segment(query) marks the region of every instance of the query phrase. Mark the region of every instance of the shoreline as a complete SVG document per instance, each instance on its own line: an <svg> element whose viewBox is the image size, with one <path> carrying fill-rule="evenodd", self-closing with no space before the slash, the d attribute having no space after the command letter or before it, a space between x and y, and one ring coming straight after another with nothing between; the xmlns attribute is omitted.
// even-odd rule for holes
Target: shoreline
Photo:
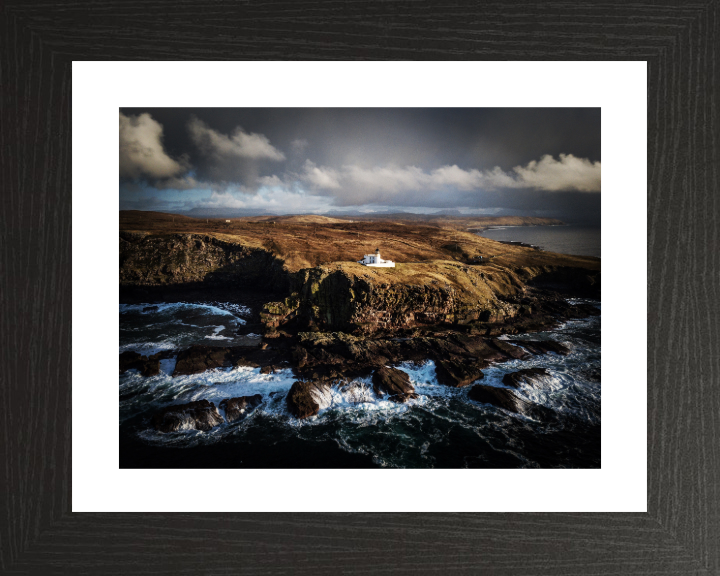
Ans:
<svg viewBox="0 0 720 576"><path fill-rule="evenodd" d="M263 362L245 347L235 349L242 359L237 366L256 366L249 372L245 369L216 370L203 363L204 370L175 378L169 373L161 374L163 388L176 386L189 391L178 398L142 405L120 418L120 468L306 468L430 467L421 459L411 464L402 459L403 450L388 460L388 449L365 451L333 441L339 421L348 435L360 434L369 448L401 422L413 423L413 437L419 445L427 435L426 425L415 428L416 417L439 424L447 421L447 402L452 399L452 410L468 411L480 418L475 425L491 434L496 417L509 424L513 441L523 438L526 449L520 452L521 461L505 461L504 467L525 468L525 458L541 467L599 467L599 418L582 423L531 399L533 391L548 385L541 370L537 375L523 366L564 366L563 354L568 352L552 342L567 342L566 338L548 340L524 334L508 339L478 338L466 333L445 332L416 351L416 358L404 362L395 352L409 342L411 352L414 339L346 341L347 336L318 333L301 335L290 348L278 340L265 342L276 349L257 350L257 354L278 354L278 348L284 348L293 365L303 357L307 363L301 370L279 358ZM359 392L378 367L356 373L340 370L338 364L325 365L328 353L336 357L347 357L349 349L360 347L382 353L399 372L412 374L414 389L408 394L387 388L380 380L374 402L385 402L385 409L377 406L358 421L352 404L337 404L329 399L349 394L354 385ZM170 409L170 413L195 418L187 403L193 396L192 389L211 396L207 407L223 418L207 429L208 437L201 430L154 431L153 419ZM462 455L477 454L478 447L462 445L456 437L450 451L431 436L427 438L434 447L432 466L464 467L469 465ZM557 430L553 440L568 448L574 446L579 433L590 443L576 457L549 449L537 452L533 437L543 429ZM261 407L248 407L240 421L233 422L219 401L222 397L247 402L244 395L262 393ZM121 380L121 397L128 402L145 387L139 374ZM498 446L481 444L491 460L474 460L470 467L496 467L504 441ZM432 356L438 351L443 358L452 358L458 351L447 353L460 343L465 351L461 362L447 362ZM168 351L179 362L184 351L203 352L196 346ZM435 378L429 388L421 383L423 370ZM476 396L487 389L499 391L500 398ZM456 425L452 419L447 425L464 427L466 421L461 415ZM185 367L188 359L208 357L196 353L184 356ZM299 345L307 352L307 357L292 349ZM276 385L262 384L263 373ZM246 383L228 384L239 378L253 380ZM552 330L568 331L566 322ZM542 341L552 349L535 349ZM204 426L202 420L191 420L193 426ZM408 371L407 362L417 367ZM324 368L338 371L335 376ZM527 360L516 360L518 353ZM599 364L596 375L599 389Z"/></svg>
<svg viewBox="0 0 720 576"><path fill-rule="evenodd" d="M502 322L476 322L466 325L435 325L367 334L317 331L289 331L266 326L256 321L258 310L245 301L241 303L251 309L251 318L236 331L238 335L250 332L261 335L257 343L231 346L197 344L164 350L145 357L126 344L120 356L120 374L134 368L146 375L159 374L161 361L175 358L174 376L202 373L215 368L247 366L271 373L283 367L290 368L300 387L295 400L288 398L289 406L312 406L308 409L297 408L296 416L303 418L316 414L321 407L315 401L317 395L329 394L332 388L356 378L368 378L389 363L435 361L438 381L455 388L465 386L483 378L483 370L510 359L527 358L552 352L567 354L566 347L537 342L527 335L537 332L551 332L563 327L564 321L601 315L597 305L585 302L569 303L567 299L556 295L539 295L532 301L525 299L526 313ZM176 291L169 300L206 305L211 298L191 299L188 294ZM506 344L501 337L521 335L525 335L518 348ZM159 301L147 300L141 303L151 307ZM531 312L530 305L537 310Z"/></svg>

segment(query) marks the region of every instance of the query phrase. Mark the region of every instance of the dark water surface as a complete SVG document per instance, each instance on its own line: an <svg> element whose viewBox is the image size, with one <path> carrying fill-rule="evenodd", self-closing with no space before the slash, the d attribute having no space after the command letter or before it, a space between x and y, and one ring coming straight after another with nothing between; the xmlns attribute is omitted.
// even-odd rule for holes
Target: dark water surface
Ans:
<svg viewBox="0 0 720 576"><path fill-rule="evenodd" d="M536 246L544 250L565 254L601 257L601 230L599 226L566 225L564 226L515 226L490 228L479 233L479 235L490 239L502 241L517 241Z"/></svg>
<svg viewBox="0 0 720 576"><path fill-rule="evenodd" d="M295 379L289 369L272 374L261 374L259 369L246 368L219 369L173 379L174 359L161 360L161 374L146 378L133 369L120 376L120 467L125 468L273 468L396 467L435 468L600 467L600 316L585 320L569 321L558 331L532 334L531 338L564 342L572 351L564 357L553 354L506 362L486 369L483 384L502 387L502 375L522 368L543 367L551 374L533 386L525 385L516 394L546 409L543 417L529 418L468 399L468 388L454 389L437 383L432 360L421 364L401 363L395 365L408 373L420 397L403 405L376 398L369 378L354 381L346 389L333 389L332 404L313 419L300 421L289 414L284 398ZM246 320L248 310L238 304L213 303L205 305L182 303L164 304L147 311L148 304L120 305L120 351L133 350L146 354L162 349L179 349L194 343L215 345L252 344L253 335L240 342L234 333ZM186 431L164 434L152 430L148 420L159 407L206 398L219 406L221 399L262 393L264 402L244 420L219 426L208 432ZM507 337L510 342L523 336Z"/></svg>

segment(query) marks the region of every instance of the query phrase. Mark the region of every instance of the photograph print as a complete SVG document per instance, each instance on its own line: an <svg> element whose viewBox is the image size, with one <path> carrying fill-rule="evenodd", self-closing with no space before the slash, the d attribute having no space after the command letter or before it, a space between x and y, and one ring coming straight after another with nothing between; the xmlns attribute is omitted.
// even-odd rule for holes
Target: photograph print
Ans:
<svg viewBox="0 0 720 576"><path fill-rule="evenodd" d="M601 110L596 108L120 108L119 113L119 394L120 468L601 468L601 220Z"/></svg>

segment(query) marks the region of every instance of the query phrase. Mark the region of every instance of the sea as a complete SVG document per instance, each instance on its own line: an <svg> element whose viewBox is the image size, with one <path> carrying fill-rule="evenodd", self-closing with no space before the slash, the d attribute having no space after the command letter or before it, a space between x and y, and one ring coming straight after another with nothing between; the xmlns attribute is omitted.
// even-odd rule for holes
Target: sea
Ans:
<svg viewBox="0 0 720 576"><path fill-rule="evenodd" d="M120 468L600 468L600 315L586 319L567 321L559 329L530 335L532 339L559 341L570 348L569 356L550 354L496 364L484 370L482 384L503 387L502 378L507 373L530 367L544 367L550 375L515 391L521 398L545 408L541 416L528 417L469 399L469 387L457 389L438 384L432 360L418 363L400 362L393 365L408 374L420 397L401 405L376 397L369 378L356 379L333 391L331 404L310 420L298 420L288 412L285 396L295 380L290 368L263 375L258 368L241 367L210 370L200 374L172 377L176 358L162 359L160 375L144 377L134 369L119 376ZM250 316L250 309L240 303L212 302L202 303L120 304L120 352L131 350L144 354L179 350L192 344L221 345L251 345L260 341L260 335L237 335ZM222 424L209 431L156 432L150 424L151 415L165 406L206 399L218 405L222 399L261 393L263 402L243 420ZM528 335L501 336L510 343ZM600 302L577 300L591 303L600 308Z"/></svg>
<svg viewBox="0 0 720 576"><path fill-rule="evenodd" d="M601 257L601 230L599 226L592 226L573 224L566 225L544 226L501 226L489 228L479 233L479 235L493 240L509 242L520 242L538 247L543 250L572 255Z"/></svg>

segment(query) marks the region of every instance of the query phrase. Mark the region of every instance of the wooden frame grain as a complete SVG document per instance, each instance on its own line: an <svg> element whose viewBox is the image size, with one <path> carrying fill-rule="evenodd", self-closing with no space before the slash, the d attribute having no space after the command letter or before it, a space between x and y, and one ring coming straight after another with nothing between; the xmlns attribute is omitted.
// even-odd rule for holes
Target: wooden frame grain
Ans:
<svg viewBox="0 0 720 576"><path fill-rule="evenodd" d="M720 574L720 355L717 351L720 324L718 219L720 155L718 1L563 2L386 2L367 5L344 0L286 2L165 0L32 3L6 0L0 7L0 169L2 256L0 398L2 467L0 473L0 572L10 574L259 574L480 573L541 575ZM71 509L71 64L72 60L143 60L212 60L328 59L639 60L648 61L648 514L72 514Z"/></svg>

